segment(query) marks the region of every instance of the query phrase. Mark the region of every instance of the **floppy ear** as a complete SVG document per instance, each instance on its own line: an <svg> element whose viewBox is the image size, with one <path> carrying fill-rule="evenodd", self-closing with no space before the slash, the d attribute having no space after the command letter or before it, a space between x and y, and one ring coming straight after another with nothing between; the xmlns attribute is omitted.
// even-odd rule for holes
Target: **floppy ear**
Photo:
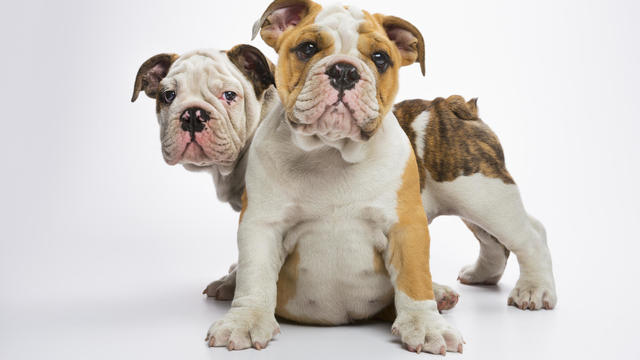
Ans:
<svg viewBox="0 0 640 360"><path fill-rule="evenodd" d="M133 93L131 102L134 102L138 97L140 91L144 91L149 97L155 99L159 90L160 81L166 76L171 65L179 56L176 54L171 54L163 53L152 57L143 63L139 69L135 80Z"/></svg>
<svg viewBox="0 0 640 360"><path fill-rule="evenodd" d="M273 76L274 66L263 54L260 50L250 45L241 44L234 47L226 53L230 60L244 75L253 85L257 97L260 98L263 92L272 85L276 84Z"/></svg>
<svg viewBox="0 0 640 360"><path fill-rule="evenodd" d="M402 66L406 66L418 62L420 65L422 74L425 75L425 45L424 40L419 30L413 25L407 21L397 17L391 16L387 16L380 14L374 14L375 18L378 20L385 30L389 38L396 46L400 52L402 59Z"/></svg>
<svg viewBox="0 0 640 360"><path fill-rule="evenodd" d="M260 33L262 38L266 43L277 51L276 47L278 39L288 29L297 25L309 14L311 9L321 6L309 0L274 0L265 11L260 19L253 26L252 40Z"/></svg>

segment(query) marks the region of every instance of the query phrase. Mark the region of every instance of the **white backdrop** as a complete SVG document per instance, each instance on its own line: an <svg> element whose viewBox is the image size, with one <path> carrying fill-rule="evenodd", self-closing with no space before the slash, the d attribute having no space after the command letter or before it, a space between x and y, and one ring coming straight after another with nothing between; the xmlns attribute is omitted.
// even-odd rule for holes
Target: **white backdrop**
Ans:
<svg viewBox="0 0 640 360"><path fill-rule="evenodd" d="M250 40L250 29L269 1L75 1L4 3L0 14L3 132L0 149L3 156L0 192L0 359L129 359L310 358L414 358L391 336L387 323L331 328L282 325L282 335L265 350L233 352L207 349L203 340L210 322L221 317L229 304L204 299L199 293L209 281L223 274L236 257L235 234L238 215L216 200L210 177L163 164L153 102L145 97L129 104L135 73L144 59L161 52L182 52L201 47L227 48ZM479 98L480 115L502 139L509 169L521 188L527 209L546 225L559 292L559 305L555 311L523 312L506 306L507 295L518 276L514 256L499 287L467 287L455 283L458 268L476 259L477 241L456 218L441 218L432 223L432 271L435 280L454 286L461 294L460 304L445 316L459 328L467 341L464 355L446 355L466 359L602 358L640 358L637 339L638 307L638 209L639 123L638 108L640 5L637 1L466 1L352 0L350 4L408 19L422 31L427 43L427 78L420 77L417 65L402 70L399 99L460 95ZM258 39L252 43L276 61L275 53Z"/></svg>

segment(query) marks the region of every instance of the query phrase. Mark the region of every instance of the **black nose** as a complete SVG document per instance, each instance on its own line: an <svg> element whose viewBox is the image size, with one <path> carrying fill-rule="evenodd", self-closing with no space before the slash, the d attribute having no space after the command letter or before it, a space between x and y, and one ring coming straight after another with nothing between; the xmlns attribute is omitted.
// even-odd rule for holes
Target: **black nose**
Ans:
<svg viewBox="0 0 640 360"><path fill-rule="evenodd" d="M195 141L195 133L200 132L204 129L204 123L210 120L209 114L205 111L199 108L189 108L183 112L180 118L181 124L181 129L190 133L191 137L191 141Z"/></svg>
<svg viewBox="0 0 640 360"><path fill-rule="evenodd" d="M330 84L336 89L340 91L348 90L354 88L356 83L360 80L360 76L356 68L352 65L348 63L340 62L329 67L325 73L329 76L330 80Z"/></svg>

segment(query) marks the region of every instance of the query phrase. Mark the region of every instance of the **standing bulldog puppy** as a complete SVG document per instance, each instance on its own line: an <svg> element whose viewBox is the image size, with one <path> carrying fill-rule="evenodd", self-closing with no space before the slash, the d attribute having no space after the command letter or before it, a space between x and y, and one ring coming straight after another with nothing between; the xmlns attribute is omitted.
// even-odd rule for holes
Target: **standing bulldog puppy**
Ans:
<svg viewBox="0 0 640 360"><path fill-rule="evenodd" d="M210 50L196 50L180 56L173 54L160 54L152 57L142 64L135 79L132 103L137 99L140 91L144 91L149 97L156 100L156 110L160 131L163 158L170 165L181 164L189 171L207 171L212 175L219 200L228 203L238 212L242 206L241 196L244 190L244 177L247 159L246 150L261 119L278 100L273 85L272 65L257 48L249 45L239 45L228 51Z"/></svg>
<svg viewBox="0 0 640 360"><path fill-rule="evenodd" d="M479 119L476 100L465 102L461 96L452 96L446 99L439 98L432 101L420 100L410 100L399 103L394 107L394 112L413 144L417 156L423 204L429 221L440 215L458 215L480 242L480 253L476 263L465 267L459 273L459 281L465 284L496 284L503 274L510 250L516 254L520 267L520 277L508 298L508 303L524 310L553 309L557 300L550 253L547 246L545 229L542 224L525 211L517 186L506 168L502 149L498 139L486 124Z"/></svg>
<svg viewBox="0 0 640 360"><path fill-rule="evenodd" d="M279 330L274 314L299 322L322 324L342 324L371 317L393 304L397 313L392 328L409 350L443 354L447 351L462 351L463 337L438 313L429 270L429 240L427 221L420 197L420 177L411 144L391 111L398 86L398 67L420 62L424 73L424 43L418 29L402 19L339 6L324 9L313 1L283 0L272 3L254 29L279 55L275 79L282 104L263 120L252 142L246 176L246 196L238 234L239 256L235 296L229 313L211 326L206 339L210 346L225 346L230 349L263 348Z"/></svg>

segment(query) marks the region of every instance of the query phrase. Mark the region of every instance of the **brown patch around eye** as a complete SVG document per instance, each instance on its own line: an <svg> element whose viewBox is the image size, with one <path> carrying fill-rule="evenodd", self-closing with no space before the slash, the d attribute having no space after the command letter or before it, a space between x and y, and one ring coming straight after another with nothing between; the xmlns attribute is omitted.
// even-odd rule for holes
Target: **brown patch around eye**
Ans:
<svg viewBox="0 0 640 360"><path fill-rule="evenodd" d="M334 48L333 40L330 35L318 30L316 26L310 26L301 30L297 36L292 36L283 43L281 49L287 49L280 52L280 59L276 73L276 83L280 96L286 108L292 108L298 96L302 89L302 85L307 76L309 71L316 62L316 59L321 59L333 52ZM308 61L301 61L292 49L295 49L299 44L311 41L317 44L319 51L313 58ZM284 62L282 59L288 59Z"/></svg>
<svg viewBox="0 0 640 360"><path fill-rule="evenodd" d="M380 110L380 116L378 120L381 121L389 112L398 89L397 66L389 66L382 72L380 72L371 58L371 55L376 52L382 51L387 53L391 64L398 64L400 60L398 52L387 38L383 28L372 18L370 14L364 12L367 19L359 28L358 49L363 59L371 68L376 75L377 97Z"/></svg>

